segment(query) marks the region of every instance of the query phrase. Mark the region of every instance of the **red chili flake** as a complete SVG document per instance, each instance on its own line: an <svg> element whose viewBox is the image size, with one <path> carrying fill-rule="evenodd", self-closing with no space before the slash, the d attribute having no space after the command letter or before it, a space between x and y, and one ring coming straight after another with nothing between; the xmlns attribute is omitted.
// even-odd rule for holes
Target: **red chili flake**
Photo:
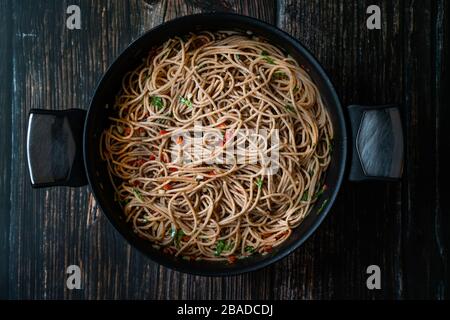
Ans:
<svg viewBox="0 0 450 320"><path fill-rule="evenodd" d="M137 166L141 166L145 164L145 160L141 159L137 160L135 162L136 167Z"/></svg>
<svg viewBox="0 0 450 320"><path fill-rule="evenodd" d="M150 155L149 159L151 160L155 160L156 159L154 155Z"/></svg>
<svg viewBox="0 0 450 320"><path fill-rule="evenodd" d="M267 252L268 253L272 252L273 247L269 245L267 246L265 246L262 248L263 252Z"/></svg>
<svg viewBox="0 0 450 320"><path fill-rule="evenodd" d="M235 255L231 255L227 257L228 263L233 264L237 261L237 257Z"/></svg>
<svg viewBox="0 0 450 320"><path fill-rule="evenodd" d="M126 135L130 135L131 132L131 128L127 127L124 129Z"/></svg>
<svg viewBox="0 0 450 320"><path fill-rule="evenodd" d="M216 175L215 171L213 171L215 170L211 171L207 174L210 175L214 175L212 176Z"/></svg>
<svg viewBox="0 0 450 320"><path fill-rule="evenodd" d="M225 142L229 141L232 136L233 136L233 130L226 130L225 134L224 139Z"/></svg>
<svg viewBox="0 0 450 320"><path fill-rule="evenodd" d="M217 127L222 129L226 128L226 121L223 122L217 125Z"/></svg>
<svg viewBox="0 0 450 320"><path fill-rule="evenodd" d="M160 130L160 135L164 135L169 133L169 131L165 130Z"/></svg>
<svg viewBox="0 0 450 320"><path fill-rule="evenodd" d="M182 237L182 241L186 242L190 240L190 237L185 235L185 236Z"/></svg>
<svg viewBox="0 0 450 320"><path fill-rule="evenodd" d="M184 138L183 140L183 136L178 136L180 137L177 137L176 143L180 145L181 143L182 145Z"/></svg>
<svg viewBox="0 0 450 320"><path fill-rule="evenodd" d="M168 169L170 170L168 171L172 172L176 172L179 170L176 168L172 167Z"/></svg>
<svg viewBox="0 0 450 320"><path fill-rule="evenodd" d="M138 181L134 181L133 184L133 185L137 187L141 185L142 184Z"/></svg>
<svg viewBox="0 0 450 320"><path fill-rule="evenodd" d="M170 183L165 185L164 184L163 189L167 191L167 190L171 190L172 188L171 184Z"/></svg>
<svg viewBox="0 0 450 320"><path fill-rule="evenodd" d="M141 127L137 129L138 133L141 133L145 132L145 129Z"/></svg>

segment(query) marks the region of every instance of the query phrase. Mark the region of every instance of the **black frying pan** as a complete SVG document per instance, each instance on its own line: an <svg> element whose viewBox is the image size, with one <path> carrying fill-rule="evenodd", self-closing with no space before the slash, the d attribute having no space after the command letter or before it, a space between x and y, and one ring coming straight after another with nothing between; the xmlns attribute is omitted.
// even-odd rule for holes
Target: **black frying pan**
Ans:
<svg viewBox="0 0 450 320"><path fill-rule="evenodd" d="M147 32L129 46L111 65L99 83L87 112L80 109L71 109L64 111L54 111L37 109L31 110L28 123L27 146L28 164L33 187L67 186L74 187L89 184L99 205L110 221L129 243L158 263L179 271L203 275L231 275L255 270L266 266L286 256L301 245L313 232L326 216L334 201L345 176L352 180L385 179L397 179L401 176L403 157L403 138L399 110L393 106L368 107L353 106L343 109L330 79L312 54L295 39L273 26L249 17L226 13L210 13L182 17L163 24ZM134 233L131 226L125 223L121 207L114 200L114 192L109 180L105 163L100 160L98 149L101 133L109 124L108 117L116 95L120 88L121 81L126 72L136 68L153 47L158 46L171 37L197 31L199 30L247 30L264 37L287 52L308 70L320 92L330 115L335 134L332 158L325 180L328 188L318 200L310 213L302 223L284 243L265 256L255 255L232 264L224 262L189 261L174 257L152 248L151 244Z"/></svg>

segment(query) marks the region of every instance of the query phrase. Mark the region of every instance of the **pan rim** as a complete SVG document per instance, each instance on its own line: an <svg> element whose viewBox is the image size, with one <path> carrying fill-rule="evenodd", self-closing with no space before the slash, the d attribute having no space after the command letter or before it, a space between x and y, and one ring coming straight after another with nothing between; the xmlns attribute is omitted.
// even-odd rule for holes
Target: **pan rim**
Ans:
<svg viewBox="0 0 450 320"><path fill-rule="evenodd" d="M316 58L301 42L282 30L258 19L234 13L202 13L183 16L163 23L145 32L132 42L114 59L97 84L89 105L83 131L83 155L86 174L90 189L106 217L122 237L131 245L151 260L170 269L195 275L210 276L228 276L241 274L258 270L266 267L288 256L302 245L317 229L328 214L334 203L343 181L348 158L347 151L347 128L343 110L338 96L329 76ZM212 15L225 21L229 20L246 25L251 25L256 28L267 31L273 35L289 42L295 49L302 56L314 67L316 72L330 92L329 96L332 101L330 108L336 108L337 122L341 129L341 159L337 159L338 163L338 174L332 190L322 211L300 238L291 244L281 249L274 255L253 264L245 265L227 269L214 269L215 264L211 262L211 269L197 269L194 264L185 267L182 263L174 263L170 260L162 259L139 246L134 239L123 232L120 225L111 217L113 213L105 211L102 205L100 193L102 192L95 180L96 178L88 159L88 145L90 141L88 134L90 121L94 107L96 96L105 78L115 73L114 69L117 61L129 51L134 49L145 38L153 33L157 33L171 24L185 23L192 20L200 21L205 18L210 19Z"/></svg>

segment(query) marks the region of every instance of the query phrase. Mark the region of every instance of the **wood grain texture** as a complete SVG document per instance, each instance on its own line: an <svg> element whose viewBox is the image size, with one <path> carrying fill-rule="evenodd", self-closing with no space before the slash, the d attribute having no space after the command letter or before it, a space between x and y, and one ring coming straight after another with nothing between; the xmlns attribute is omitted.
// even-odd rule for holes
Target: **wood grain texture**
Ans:
<svg viewBox="0 0 450 320"><path fill-rule="evenodd" d="M447 182L449 157L443 151L449 148L450 127L444 121L449 118L449 2L444 0L428 1L396 0L385 1L251 0L204 0L54 1L45 2L0 0L0 11L11 13L0 17L0 76L3 86L0 92L0 206L0 297L38 299L313 299L351 298L368 299L389 298L449 298L449 205L445 200L450 198ZM102 214L87 187L32 190L29 182L25 154L27 116L30 108L63 109L74 107L86 109L97 82L110 63L131 42L148 29L181 15L211 11L230 11L256 17L278 26L300 40L319 60L332 78L344 106L354 103L365 104L397 103L401 106L407 139L405 173L402 183L345 183L329 216L314 235L294 254L274 265L254 273L225 278L209 278L178 273L157 265L126 244ZM368 31L365 26L366 9L369 4L379 4L382 10L382 30ZM67 290L65 269L73 263L82 267L83 290ZM382 291L366 290L366 266L378 264L382 271ZM82 30L65 29L66 7L78 3L82 16Z"/></svg>
<svg viewBox="0 0 450 320"><path fill-rule="evenodd" d="M440 299L449 299L449 281L448 258L449 243L448 205L446 201L449 195L449 189L444 185L438 186L448 171L445 167L448 161L440 144L445 139L443 147L448 146L449 126L440 127L439 123L448 112L448 106L443 105L443 97L448 102L449 95L448 66L449 59L448 40L448 22L449 5L448 1L431 1L421 6L413 1L407 1L405 7L405 29L404 49L405 63L404 102L408 107L406 123L408 138L407 164L406 171L408 176L403 193L403 220L407 224L402 233L404 249L404 266L405 284L408 296L415 298L425 298L430 296Z"/></svg>
<svg viewBox="0 0 450 320"><path fill-rule="evenodd" d="M9 290L8 286L9 272L9 217L10 213L11 169L11 116L10 112L12 85L12 75L11 24L12 20L10 15L6 14L0 14L0 55L3 59L3 63L0 63L0 81L2 84L0 91L0 179L0 299L7 299ZM5 13L11 12L11 1L2 1L0 4L0 12Z"/></svg>

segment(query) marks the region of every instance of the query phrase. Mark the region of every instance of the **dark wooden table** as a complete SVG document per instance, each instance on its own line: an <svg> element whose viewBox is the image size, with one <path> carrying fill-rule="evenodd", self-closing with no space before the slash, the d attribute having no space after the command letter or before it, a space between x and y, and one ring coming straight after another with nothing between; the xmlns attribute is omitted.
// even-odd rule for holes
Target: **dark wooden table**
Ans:
<svg viewBox="0 0 450 320"><path fill-rule="evenodd" d="M448 153L450 146L449 69L449 28L450 2L445 0L423 1L404 0L368 1L258 0L126 1L62 1L0 0L0 7L0 277L0 298L77 299L134 298L173 299L308 299L338 298L385 299L422 298L442 299L450 297L449 243L450 223L449 186L450 170ZM330 214L315 234L296 252L284 260L258 272L227 278L209 278L177 273L153 263L127 244L103 216L88 188L57 188L33 190L30 185L25 156L27 118L30 108L63 109L74 107L86 109L97 82L110 63L131 42L148 29L178 16L209 11L229 11L257 17L281 28L297 38L313 52L330 74L343 103L376 104L395 103L401 105L407 142L404 176L400 183L345 183ZM66 289L66 267L72 264L80 265L82 270L82 290ZM382 30L366 29L366 8L372 4L380 5L382 15ZM372 264L380 265L382 289L370 291L366 287L366 267ZM66 29L66 9L71 3L81 6L81 30Z"/></svg>

